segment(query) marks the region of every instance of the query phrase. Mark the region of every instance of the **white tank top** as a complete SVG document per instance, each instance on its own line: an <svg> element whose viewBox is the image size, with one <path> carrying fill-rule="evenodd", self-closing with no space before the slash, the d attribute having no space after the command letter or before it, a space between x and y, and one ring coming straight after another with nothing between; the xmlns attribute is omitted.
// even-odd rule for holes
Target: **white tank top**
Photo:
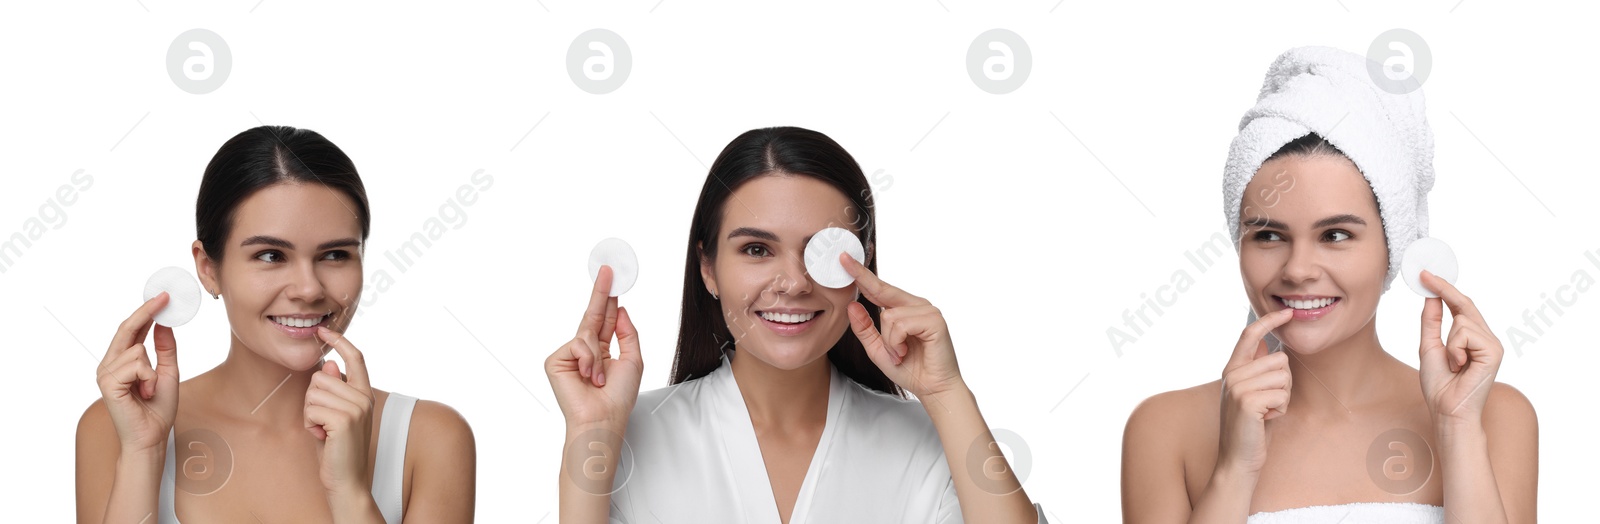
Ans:
<svg viewBox="0 0 1600 524"><path fill-rule="evenodd" d="M401 524L403 513L403 479L406 444L410 421L416 398L391 392L383 406L372 481L372 495L387 524ZM169 435L166 459L161 479L158 509L158 524L179 524L174 510L175 482L175 438Z"/></svg>

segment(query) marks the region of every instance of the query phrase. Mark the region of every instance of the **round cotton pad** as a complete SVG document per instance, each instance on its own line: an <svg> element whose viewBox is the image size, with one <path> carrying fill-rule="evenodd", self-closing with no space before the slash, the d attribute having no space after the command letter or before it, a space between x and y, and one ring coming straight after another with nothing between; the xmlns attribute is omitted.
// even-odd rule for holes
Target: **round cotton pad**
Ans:
<svg viewBox="0 0 1600 524"><path fill-rule="evenodd" d="M148 279L142 296L146 302L163 292L169 293L169 301L164 308L154 315L155 323L171 328L180 326L191 320L198 313L201 297L200 289L196 280L188 271L179 267L167 267L157 271Z"/></svg>
<svg viewBox="0 0 1600 524"><path fill-rule="evenodd" d="M840 253L849 253L856 261L864 263L865 257L863 245L854 233L846 229L831 226L822 230L813 235L807 244L804 253L804 260L807 272L817 284L831 288L840 288L850 285L855 278L848 274L839 260Z"/></svg>
<svg viewBox="0 0 1600 524"><path fill-rule="evenodd" d="M591 251L588 262L588 270L591 280L597 279L601 266L609 266L613 271L613 280L609 296L616 297L628 291L635 284L638 274L638 261L635 253L629 244L619 238L608 238L598 243Z"/></svg>
<svg viewBox="0 0 1600 524"><path fill-rule="evenodd" d="M1458 277L1458 265L1457 260L1449 246L1441 240L1429 237L1425 237L1413 241L1406 250L1401 265L1402 277L1410 288L1419 295L1433 299L1438 296L1423 285L1421 281L1421 271L1426 270L1453 284Z"/></svg>

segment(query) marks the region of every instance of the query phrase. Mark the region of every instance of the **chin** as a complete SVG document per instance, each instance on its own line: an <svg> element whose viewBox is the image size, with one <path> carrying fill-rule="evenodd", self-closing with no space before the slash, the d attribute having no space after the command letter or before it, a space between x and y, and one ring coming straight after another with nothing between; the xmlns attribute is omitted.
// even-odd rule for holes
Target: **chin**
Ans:
<svg viewBox="0 0 1600 524"><path fill-rule="evenodd" d="M1329 333L1317 332L1302 332L1298 330L1285 333L1280 331L1277 335L1286 347L1301 355L1310 355L1318 353L1332 346L1337 342L1336 338Z"/></svg>
<svg viewBox="0 0 1600 524"><path fill-rule="evenodd" d="M814 362L818 359L826 357L827 348L818 349L799 341L786 341L771 343L764 343L758 348L746 348L750 355L775 368L787 371L801 368Z"/></svg>

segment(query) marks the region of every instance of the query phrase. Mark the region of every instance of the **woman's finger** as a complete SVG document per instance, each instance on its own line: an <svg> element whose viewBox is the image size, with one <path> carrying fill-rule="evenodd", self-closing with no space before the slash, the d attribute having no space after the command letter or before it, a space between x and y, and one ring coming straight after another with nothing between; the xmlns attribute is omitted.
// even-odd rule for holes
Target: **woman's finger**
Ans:
<svg viewBox="0 0 1600 524"><path fill-rule="evenodd" d="M113 358L111 354L127 348L133 344L143 342L145 331L152 322L155 314L165 307L169 299L167 292L162 292L144 303L120 324L112 340L102 364L109 365L109 361Z"/></svg>
<svg viewBox="0 0 1600 524"><path fill-rule="evenodd" d="M870 316L863 305L857 302L851 302L847 306L847 314L851 322L852 330L868 353L869 358L882 368L898 366L901 361L898 356L890 353L885 347L882 335L874 325Z"/></svg>
<svg viewBox="0 0 1600 524"><path fill-rule="evenodd" d="M327 328L318 326L317 335L335 350L345 363L347 376L345 381L353 387L365 394L371 394L371 389L363 354L342 334Z"/></svg>
<svg viewBox="0 0 1600 524"><path fill-rule="evenodd" d="M308 389L308 397L312 391L325 392L336 396L344 401L349 405L359 407L367 402L368 397L341 379L336 366L329 360L322 371L314 374L311 385ZM327 369L330 367L334 368L331 372Z"/></svg>
<svg viewBox="0 0 1600 524"><path fill-rule="evenodd" d="M1471 299L1462 293L1453 284L1425 270L1421 277L1421 282L1429 289L1440 296L1451 311L1453 316L1464 314L1480 324L1487 325L1481 314Z"/></svg>
<svg viewBox="0 0 1600 524"><path fill-rule="evenodd" d="M637 329L632 322L629 314L625 308L618 307L617 312L616 335L619 345L619 359L632 362L642 370L643 365Z"/></svg>
<svg viewBox="0 0 1600 524"><path fill-rule="evenodd" d="M910 306L928 304L928 301L904 291L881 280L871 271L847 253L840 253L840 262L846 270L855 280L855 284L864 296L874 303L882 307Z"/></svg>
<svg viewBox="0 0 1600 524"><path fill-rule="evenodd" d="M613 275L612 267L602 265L593 284L589 302L576 334L580 338L593 338L597 339L606 319L607 304L611 301L610 292Z"/></svg>
<svg viewBox="0 0 1600 524"><path fill-rule="evenodd" d="M1242 330L1241 335L1231 356L1227 368L1232 369L1256 359L1258 347L1269 332L1287 323L1293 318L1292 309L1285 308L1273 312L1259 318Z"/></svg>
<svg viewBox="0 0 1600 524"><path fill-rule="evenodd" d="M153 327L154 335L154 345L156 356L156 370L163 380L173 380L175 385L179 375L177 354L177 346L172 328L165 326L157 325Z"/></svg>

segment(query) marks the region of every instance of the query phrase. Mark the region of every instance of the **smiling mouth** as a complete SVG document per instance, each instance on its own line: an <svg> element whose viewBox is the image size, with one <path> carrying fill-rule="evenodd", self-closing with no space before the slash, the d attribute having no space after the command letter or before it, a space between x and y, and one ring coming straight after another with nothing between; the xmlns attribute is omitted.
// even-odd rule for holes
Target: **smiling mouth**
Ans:
<svg viewBox="0 0 1600 524"><path fill-rule="evenodd" d="M757 313L763 320L781 324L803 324L810 321L816 317L822 311L815 311L803 313L778 313L759 311Z"/></svg>
<svg viewBox="0 0 1600 524"><path fill-rule="evenodd" d="M286 327L297 328L309 328L320 324L327 320L333 313L329 312L318 317L306 318L298 318L290 316L269 316L269 319L273 322Z"/></svg>
<svg viewBox="0 0 1600 524"><path fill-rule="evenodd" d="M1286 299L1282 297L1274 295L1272 298L1285 307L1297 310L1317 310L1325 308L1342 300L1340 297L1326 297L1300 300L1296 299Z"/></svg>

